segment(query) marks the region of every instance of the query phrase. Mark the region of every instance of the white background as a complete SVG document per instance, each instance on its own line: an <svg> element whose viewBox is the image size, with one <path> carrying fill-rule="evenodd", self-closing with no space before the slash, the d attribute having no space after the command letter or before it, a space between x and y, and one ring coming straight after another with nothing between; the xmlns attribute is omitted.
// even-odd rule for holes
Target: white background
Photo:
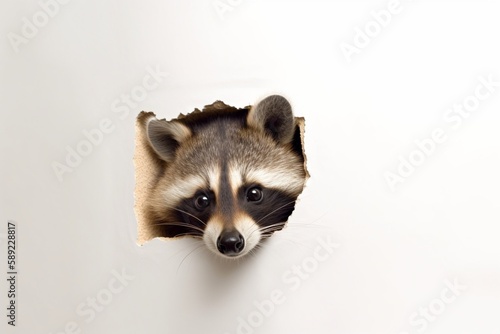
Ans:
<svg viewBox="0 0 500 334"><path fill-rule="evenodd" d="M341 50L342 43L353 44L358 30L375 23L371 11L387 10L389 1L229 1L230 10L219 12L213 0L185 1L74 1L51 8L55 14L44 23L41 5L35 0L3 0L0 12L1 57L0 186L1 333L122 333L430 333L500 333L500 215L499 211L500 85L459 125L445 120L447 110L473 96L482 76L500 82L500 3L493 1L401 1L398 14L348 60ZM136 246L136 223L133 209L134 173L132 161L134 145L134 119L140 110L150 110L168 119L219 99L240 108L273 93L283 94L291 101L296 115L306 117L306 150L311 177L286 230L275 234L264 248L246 260L228 263L217 260L192 240L153 241L142 247ZM16 329L7 326L6 224L9 219L18 223L18 308ZM418 148L414 141L426 140L440 127L447 136L393 191L386 180L386 172L397 173L401 158L408 159ZM103 119L110 119L113 128L72 171L65 171L59 180L53 168L55 161L64 165L68 151L87 139L83 132L97 128ZM124 108L123 94L138 93L150 66L168 74L143 100ZM21 37L25 18L33 23L34 15L39 21L38 31L18 45L11 43L13 33ZM339 245L322 263L313 258L321 237ZM262 315L255 304L269 299L274 291L281 291L283 300ZM116 284L113 271L125 272L130 278L118 293L110 292L109 283ZM104 303L92 317L88 303L93 297ZM301 278L290 271L293 266L305 266L311 272ZM454 296L446 282L457 283L463 288ZM430 309L429 321L418 313ZM78 306L90 313L77 312Z"/></svg>

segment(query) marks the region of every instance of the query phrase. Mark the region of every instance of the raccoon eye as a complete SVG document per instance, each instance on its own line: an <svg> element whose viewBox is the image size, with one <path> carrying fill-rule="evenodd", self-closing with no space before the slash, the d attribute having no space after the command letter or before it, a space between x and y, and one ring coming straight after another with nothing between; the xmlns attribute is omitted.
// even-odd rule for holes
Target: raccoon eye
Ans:
<svg viewBox="0 0 500 334"><path fill-rule="evenodd" d="M210 199L204 194L202 194L194 198L194 205L196 209L201 211L208 207L210 204Z"/></svg>
<svg viewBox="0 0 500 334"><path fill-rule="evenodd" d="M247 201L252 202L258 202L262 201L263 195L262 189L258 187L251 187L253 188L249 188L246 194L246 197Z"/></svg>

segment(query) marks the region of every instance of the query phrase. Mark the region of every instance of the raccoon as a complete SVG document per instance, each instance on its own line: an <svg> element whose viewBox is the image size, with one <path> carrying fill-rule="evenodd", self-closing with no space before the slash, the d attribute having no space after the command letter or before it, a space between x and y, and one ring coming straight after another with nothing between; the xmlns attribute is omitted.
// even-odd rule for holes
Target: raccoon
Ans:
<svg viewBox="0 0 500 334"><path fill-rule="evenodd" d="M238 109L226 105L219 101L205 108L170 121L156 119L151 112L143 121L150 151L156 156L161 166L152 189L146 212L147 220L158 236L169 238L183 236L190 236L202 239L208 249L223 257L234 259L248 254L263 240L284 227L295 206L297 198L303 190L307 176L300 129L289 102L283 96L271 95L253 106Z"/></svg>

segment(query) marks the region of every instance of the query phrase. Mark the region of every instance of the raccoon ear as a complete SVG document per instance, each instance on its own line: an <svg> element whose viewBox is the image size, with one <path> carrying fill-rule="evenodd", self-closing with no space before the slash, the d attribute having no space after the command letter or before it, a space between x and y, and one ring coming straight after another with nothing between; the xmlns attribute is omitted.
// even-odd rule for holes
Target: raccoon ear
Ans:
<svg viewBox="0 0 500 334"><path fill-rule="evenodd" d="M160 158L167 162L173 161L176 151L180 144L192 135L192 134L189 128L179 122L173 121L168 122L164 120L158 120L153 118L146 124L146 131L149 142L154 151L158 154Z"/></svg>
<svg viewBox="0 0 500 334"><path fill-rule="evenodd" d="M291 142L293 138L295 127L295 122L290 103L283 97L279 95L269 96L252 107L247 116L247 124L252 127L259 129L269 134L278 142L282 144L286 144Z"/></svg>

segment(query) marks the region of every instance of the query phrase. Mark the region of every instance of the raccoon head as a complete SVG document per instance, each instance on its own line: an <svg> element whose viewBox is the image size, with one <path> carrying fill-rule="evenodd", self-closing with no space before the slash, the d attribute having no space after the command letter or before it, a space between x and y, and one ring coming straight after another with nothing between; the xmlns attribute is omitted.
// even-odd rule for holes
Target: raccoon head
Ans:
<svg viewBox="0 0 500 334"><path fill-rule="evenodd" d="M147 214L152 225L161 237L191 236L201 238L210 250L224 257L237 258L247 254L259 244L261 240L282 229L295 206L296 199L303 189L306 176L299 127L296 123L289 101L280 96L274 95L268 97L253 107L238 109L217 102L202 112L195 112L171 121L158 120L152 116L145 124L148 141L152 150L163 163L163 168L153 189Z"/></svg>

